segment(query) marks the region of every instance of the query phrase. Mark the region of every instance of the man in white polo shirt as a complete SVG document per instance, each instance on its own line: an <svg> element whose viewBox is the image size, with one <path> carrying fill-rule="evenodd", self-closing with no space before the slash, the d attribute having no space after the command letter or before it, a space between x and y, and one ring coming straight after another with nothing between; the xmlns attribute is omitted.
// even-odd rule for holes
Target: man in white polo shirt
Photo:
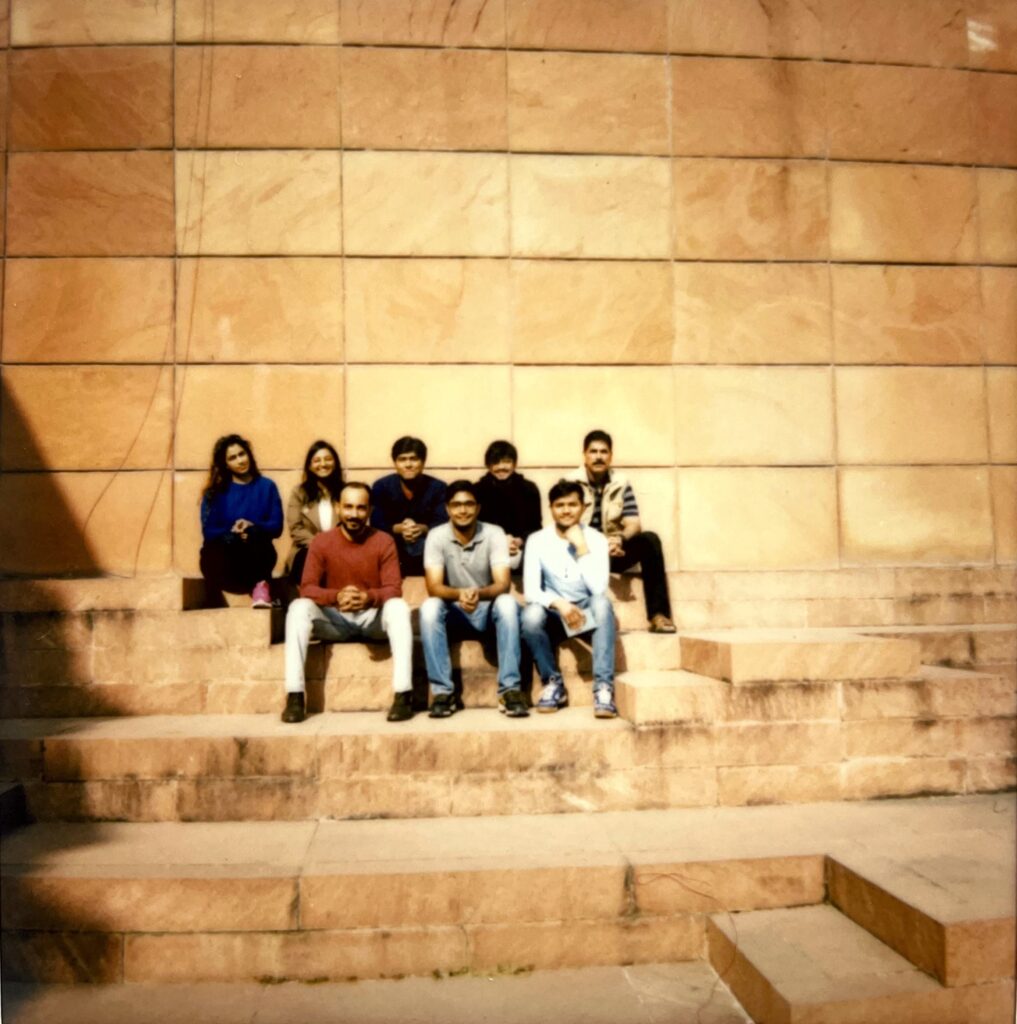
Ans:
<svg viewBox="0 0 1017 1024"><path fill-rule="evenodd" d="M528 712L520 690L519 604L510 593L511 575L507 538L501 527L479 521L480 507L474 485L465 479L448 484L445 506L450 522L432 527L426 538L423 560L425 580L429 597L420 608L420 632L432 697L430 718L449 717L455 710L451 660L449 652L449 634L481 636L493 628L497 645L499 707L510 717L526 717Z"/></svg>
<svg viewBox="0 0 1017 1024"><path fill-rule="evenodd" d="M561 479L550 489L549 500L553 524L529 536L524 555L524 591L527 603L521 618L523 637L530 649L544 686L536 708L548 714L568 705L568 695L555 658L555 648L562 638L592 632L595 716L599 718L613 718L618 715L614 700L615 617L607 592L609 573L608 543L602 534L581 522L584 507L583 488L578 481Z"/></svg>

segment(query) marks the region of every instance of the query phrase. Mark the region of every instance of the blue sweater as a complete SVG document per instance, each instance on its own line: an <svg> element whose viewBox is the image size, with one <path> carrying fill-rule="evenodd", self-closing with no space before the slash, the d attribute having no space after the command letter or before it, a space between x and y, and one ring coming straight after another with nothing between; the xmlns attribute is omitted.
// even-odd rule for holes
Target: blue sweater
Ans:
<svg viewBox="0 0 1017 1024"><path fill-rule="evenodd" d="M230 483L226 491L212 498L203 497L201 505L201 520L203 536L206 541L230 536L233 524L240 518L253 522L255 530L274 538L280 536L283 526L283 510L278 490L274 482L263 475L247 484Z"/></svg>

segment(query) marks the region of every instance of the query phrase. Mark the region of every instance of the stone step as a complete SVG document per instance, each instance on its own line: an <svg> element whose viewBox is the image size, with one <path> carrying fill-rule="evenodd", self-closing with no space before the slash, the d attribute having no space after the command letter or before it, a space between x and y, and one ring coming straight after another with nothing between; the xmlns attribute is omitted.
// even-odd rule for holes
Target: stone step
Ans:
<svg viewBox="0 0 1017 1024"><path fill-rule="evenodd" d="M703 955L708 916L768 909L817 905L826 894L824 864L864 854L873 863L900 861L922 842L954 848L953 836L978 833L995 843L996 871L984 875L985 856L964 845L949 869L956 887L968 885L973 913L990 912L1008 899L1005 887L992 897L999 873L1013 869L1014 802L990 798L923 799L893 802L650 811L577 815L305 822L40 824L27 826L5 839L0 884L5 980L170 982L358 978L395 974L556 968L581 965L694 959ZM943 880L944 869L923 865L933 883Z"/></svg>
<svg viewBox="0 0 1017 1024"><path fill-rule="evenodd" d="M0 709L6 717L67 717L139 714L268 713L279 709L283 693L283 646L268 646L266 622L254 612L215 611L175 613L179 619L197 616L199 646L180 645L161 650L134 644L61 651L46 648L8 647L7 678L0 692ZM379 710L391 704L391 655L387 644L313 644L307 666L309 700L314 709L343 710ZM453 665L462 673L464 703L474 707L496 707L496 655L476 640L452 644ZM679 653L678 637L644 632L619 633L616 656L617 672L647 668L678 669ZM576 704L591 704L592 657L589 645L579 638L562 644L558 661ZM238 616L249 632L258 627L261 643L229 642L230 619ZM422 648L415 644L414 667L422 697L427 691ZM204 642L217 635L221 642L214 644Z"/></svg>
<svg viewBox="0 0 1017 1024"><path fill-rule="evenodd" d="M1010 624L982 624L978 625L932 626L897 626L867 627L857 630L863 635L915 640L920 644L922 663L964 668L984 664L1005 664L1017 661L1017 626Z"/></svg>
<svg viewBox="0 0 1017 1024"><path fill-rule="evenodd" d="M181 577L174 575L162 576L62 578L33 578L0 580L0 612L75 611L100 610L179 610L184 607Z"/></svg>
<svg viewBox="0 0 1017 1024"><path fill-rule="evenodd" d="M149 1019L171 1024L213 1020L218 1024L282 1024L298 1020L303 1024L334 1024L339 1021L373 1024L441 1022L445 1024L475 1024L479 1021L496 1021L500 1024L543 1024L547 1021L581 1021L585 1024L734 1024L752 1024L714 971L703 960L619 966L507 971L492 970L452 976L437 972L434 976L340 982L222 983L201 983L51 986L4 983L6 1024L48 1024L73 1020L77 1024L132 1024Z"/></svg>
<svg viewBox="0 0 1017 1024"><path fill-rule="evenodd" d="M10 720L0 723L0 772L24 781L30 812L40 820L255 820L369 816L427 817L499 813L543 813L861 798L927 792L996 791L1014 785L1014 717L840 721L821 717L801 720L793 702L783 706L784 721L700 721L634 728L625 719L597 720L585 706L513 721L490 709L469 710L442 721L419 715L410 722L391 724L378 712L323 713L298 726L286 726L273 714ZM812 713L823 715L821 693Z"/></svg>
<svg viewBox="0 0 1017 1024"><path fill-rule="evenodd" d="M949 987L982 984L1013 977L1015 961L1015 876L1012 863L1013 838L978 830L945 830L939 842L930 843L928 837L904 839L892 857L867 851L845 850L827 861L826 871L829 900L843 913L927 973Z"/></svg>
<svg viewBox="0 0 1017 1024"><path fill-rule="evenodd" d="M636 725L727 721L838 720L845 722L886 719L917 719L927 723L937 719L1002 718L1017 716L1017 693L1007 671L979 672L935 666L921 666L917 678L900 680L850 680L839 682L746 683L737 685L688 671L633 671L618 678L618 706L622 715Z"/></svg>
<svg viewBox="0 0 1017 1024"><path fill-rule="evenodd" d="M744 629L680 634L681 666L688 671L737 684L760 682L835 681L843 680L915 677L920 665L920 646L916 640L871 637L847 630L756 630Z"/></svg>
<svg viewBox="0 0 1017 1024"><path fill-rule="evenodd" d="M112 981L235 981L261 978L340 979L416 973L530 969L667 959L686 960L702 956L706 911L817 902L823 895L822 857L792 855L744 856L682 862L674 847L641 849L638 813L600 819L596 816L481 818L436 821L154 825L110 824L97 837L91 825L32 826L14 836L3 865L3 927L6 933L5 966L12 980L57 980L69 966L55 937L75 933L123 958L123 974L88 978ZM724 891L707 902L678 885L660 885L659 872L688 871L697 887ZM46 948L57 964L45 963Z"/></svg>
<svg viewBox="0 0 1017 1024"><path fill-rule="evenodd" d="M1012 1012L1013 980L946 988L830 905L712 915L708 923L709 960L757 1024L871 1024L902 1021L915 1024L1002 1024Z"/></svg>

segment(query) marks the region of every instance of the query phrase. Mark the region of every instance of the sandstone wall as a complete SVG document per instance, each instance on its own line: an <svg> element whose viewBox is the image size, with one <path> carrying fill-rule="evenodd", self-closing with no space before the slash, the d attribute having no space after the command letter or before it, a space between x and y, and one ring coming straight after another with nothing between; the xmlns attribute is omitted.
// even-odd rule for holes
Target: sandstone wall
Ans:
<svg viewBox="0 0 1017 1024"><path fill-rule="evenodd" d="M1009 566L1017 559L1017 7L1011 0L191 0L11 0L0 53L6 139L0 476L0 572L195 572L198 546L197 501L213 439L228 430L244 433L285 495L309 441L329 437L353 474L371 479L387 469L390 441L404 432L425 437L436 476L479 473L485 444L498 435L515 439L524 470L544 487L578 459L582 434L597 425L615 434L617 462L633 475L647 524L661 533L672 570L838 569L881 566Z"/></svg>

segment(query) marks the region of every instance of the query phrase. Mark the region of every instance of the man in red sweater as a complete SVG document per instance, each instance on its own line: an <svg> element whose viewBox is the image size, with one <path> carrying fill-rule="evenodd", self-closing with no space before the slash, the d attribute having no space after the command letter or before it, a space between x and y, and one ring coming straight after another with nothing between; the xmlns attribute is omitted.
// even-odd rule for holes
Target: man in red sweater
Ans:
<svg viewBox="0 0 1017 1024"><path fill-rule="evenodd" d="M285 626L286 703L281 720L293 724L305 719L305 662L310 637L334 643L360 639L379 640L387 636L392 649L394 701L387 717L390 722L412 718L411 689L412 632L409 607L402 597L402 583L395 544L391 535L370 527L370 488L363 483L347 483L340 494L338 526L315 536L310 545L300 584L300 597L289 606Z"/></svg>

